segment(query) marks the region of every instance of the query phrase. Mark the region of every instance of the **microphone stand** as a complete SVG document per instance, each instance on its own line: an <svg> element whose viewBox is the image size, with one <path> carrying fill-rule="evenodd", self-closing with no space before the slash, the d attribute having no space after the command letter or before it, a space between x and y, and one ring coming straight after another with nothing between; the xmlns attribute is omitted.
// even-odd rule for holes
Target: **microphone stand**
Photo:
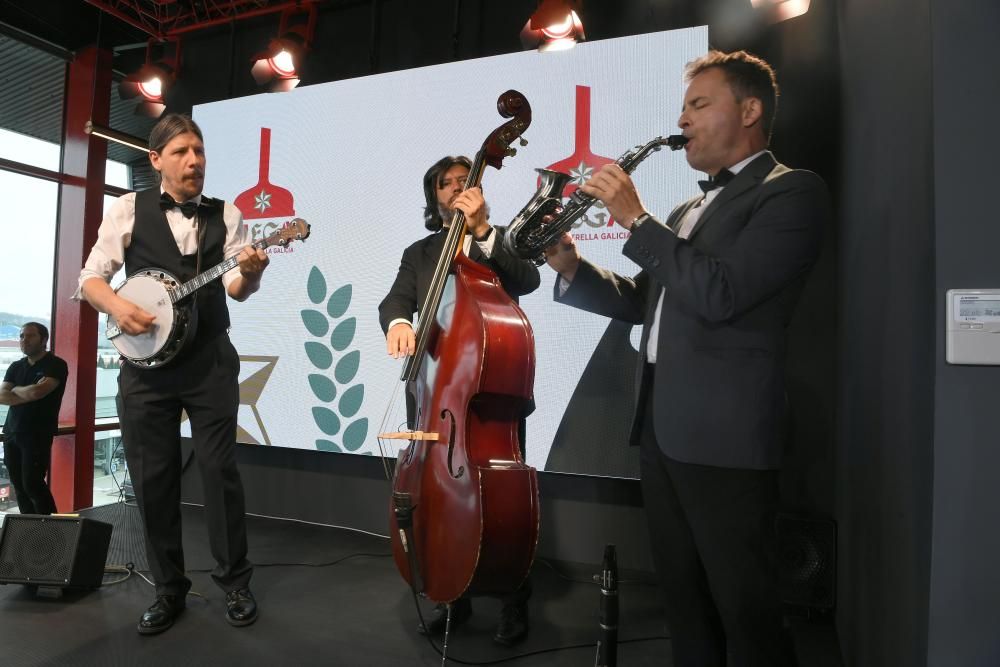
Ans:
<svg viewBox="0 0 1000 667"><path fill-rule="evenodd" d="M617 667L617 657L619 604L618 595L618 573L615 546L609 543L605 548L601 574L594 577L595 581L599 581L601 587L600 610L599 620L601 631L601 637L597 644L597 650L595 658L595 667Z"/></svg>

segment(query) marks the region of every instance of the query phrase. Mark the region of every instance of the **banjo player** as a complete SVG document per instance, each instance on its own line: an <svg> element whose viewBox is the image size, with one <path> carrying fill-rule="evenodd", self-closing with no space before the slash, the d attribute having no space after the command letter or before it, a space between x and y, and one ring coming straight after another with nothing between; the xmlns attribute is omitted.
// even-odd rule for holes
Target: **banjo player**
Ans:
<svg viewBox="0 0 1000 667"><path fill-rule="evenodd" d="M263 250L250 247L240 211L232 204L202 195L206 161L202 130L187 115L167 114L151 130L149 159L161 178L160 187L122 196L110 207L99 228L97 240L80 275L78 296L112 318L123 335L136 336L154 333L160 324L156 315L115 293L108 282L123 265L128 276L153 267L188 281L200 268L236 255L238 265L192 296L198 321L191 342L166 365L145 367L123 363L119 375L120 419L127 464L131 474L145 530L147 558L156 587L156 598L137 623L137 631L145 636L166 631L183 610L191 583L184 571L180 506L180 422L183 409L191 421L193 448L201 473L210 546L217 564L211 577L226 594L226 620L233 626L247 626L257 619L257 604L249 588L253 567L247 558L244 493L235 458L239 357L228 336L230 321L225 296L242 301L258 290L269 260Z"/></svg>

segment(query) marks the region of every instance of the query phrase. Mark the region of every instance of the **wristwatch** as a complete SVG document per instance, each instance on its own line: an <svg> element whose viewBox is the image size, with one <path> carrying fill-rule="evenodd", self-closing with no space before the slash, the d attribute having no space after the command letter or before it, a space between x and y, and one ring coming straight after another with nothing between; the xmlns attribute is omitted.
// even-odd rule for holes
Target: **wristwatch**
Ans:
<svg viewBox="0 0 1000 667"><path fill-rule="evenodd" d="M644 212L636 218L633 221L630 227L630 231L634 233L639 227L652 217L648 212Z"/></svg>

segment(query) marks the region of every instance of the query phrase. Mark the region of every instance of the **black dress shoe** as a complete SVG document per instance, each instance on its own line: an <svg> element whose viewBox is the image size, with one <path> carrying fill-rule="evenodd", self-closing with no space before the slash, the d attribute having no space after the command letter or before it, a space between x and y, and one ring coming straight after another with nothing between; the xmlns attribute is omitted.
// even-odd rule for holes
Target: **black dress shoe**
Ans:
<svg viewBox="0 0 1000 667"><path fill-rule="evenodd" d="M426 626L422 625L418 626L418 632L422 634L437 635L444 635L447 623L447 605L439 603L430 614ZM467 598L460 598L452 604L451 630L454 630L464 623L472 614L471 600Z"/></svg>
<svg viewBox="0 0 1000 667"><path fill-rule="evenodd" d="M524 639L529 629L527 604L509 604L502 607L500 621L493 639L496 643L506 646L511 646Z"/></svg>
<svg viewBox="0 0 1000 667"><path fill-rule="evenodd" d="M166 630L171 627L176 617L185 609L185 595L158 595L154 603L142 616L137 627L139 633L145 635L157 634Z"/></svg>
<svg viewBox="0 0 1000 667"><path fill-rule="evenodd" d="M254 623L257 619L258 614L256 601L251 591L247 588L243 588L227 593L226 598L227 611L226 614L226 619L232 626L245 626Z"/></svg>

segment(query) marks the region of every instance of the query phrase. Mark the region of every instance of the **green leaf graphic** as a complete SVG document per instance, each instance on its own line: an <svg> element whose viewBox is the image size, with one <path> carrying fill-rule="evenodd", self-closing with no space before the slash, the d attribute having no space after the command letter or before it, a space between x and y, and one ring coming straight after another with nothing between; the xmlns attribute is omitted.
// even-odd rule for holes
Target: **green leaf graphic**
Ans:
<svg viewBox="0 0 1000 667"><path fill-rule="evenodd" d="M327 291L327 287L325 279L322 273L315 265L310 272L307 283L307 293L309 298L312 303L317 304L321 303L325 298Z"/></svg>
<svg viewBox="0 0 1000 667"><path fill-rule="evenodd" d="M340 431L341 423L339 417L332 411L326 408L320 407L313 407L312 412L315 421L320 430L329 435L335 435Z"/></svg>
<svg viewBox="0 0 1000 667"><path fill-rule="evenodd" d="M308 377L309 384L316 398L322 401L327 402L333 401L337 393L337 389L335 383L325 376L317 374L310 374Z"/></svg>
<svg viewBox="0 0 1000 667"><path fill-rule="evenodd" d="M333 361L332 353L326 346L320 343L312 342L306 342L304 346L308 357L313 364L317 368L325 370L331 366Z"/></svg>
<svg viewBox="0 0 1000 667"><path fill-rule="evenodd" d="M327 311L331 318L340 318L346 311L351 302L352 294L352 284L347 284L335 291L331 296L327 306Z"/></svg>
<svg viewBox="0 0 1000 667"><path fill-rule="evenodd" d="M321 451L334 452L342 452L341 448L333 442L326 440L320 439L316 441L316 446L317 450Z"/></svg>
<svg viewBox="0 0 1000 667"><path fill-rule="evenodd" d="M367 434L368 424L367 418L363 418L354 422L348 426L344 433L344 448L352 452L360 448L363 444Z"/></svg>
<svg viewBox="0 0 1000 667"><path fill-rule="evenodd" d="M330 343L332 348L337 351L344 351L352 341L354 337L356 329L356 318L352 317L343 321L335 327L330 339Z"/></svg>
<svg viewBox="0 0 1000 667"><path fill-rule="evenodd" d="M339 408L340 414L344 417L351 417L355 415L362 405L364 394L364 384L359 384L352 387L345 392L339 402Z"/></svg>
<svg viewBox="0 0 1000 667"><path fill-rule="evenodd" d="M307 295L313 304L320 305L326 300L326 315L319 309L306 308L299 311L303 324L311 336L324 338L329 334L329 347L324 342L312 341L303 342L306 353L313 366L321 370L333 369L331 378L321 373L308 374L308 382L317 402L332 403L339 397L335 408L318 405L311 408L314 421L321 431L329 436L342 434L343 444L324 439L315 439L316 450L329 452L358 451L364 445L368 432L368 418L360 418L348 424L349 420L360 412L364 399L364 385L359 383L341 392L337 385L348 385L355 379L360 367L360 350L346 352L353 342L357 332L357 318L350 317L338 322L349 311L354 287L350 284L343 285L328 296L328 283L322 271L316 266L311 269L307 282Z"/></svg>
<svg viewBox="0 0 1000 667"><path fill-rule="evenodd" d="M356 350L345 355L337 362L334 373L335 378L339 383L344 384L351 382L355 376L358 370L360 362L360 351Z"/></svg>
<svg viewBox="0 0 1000 667"><path fill-rule="evenodd" d="M301 316L306 329L313 335L318 337L325 336L329 329L329 324L327 319L324 314L319 311L309 309L301 310Z"/></svg>

